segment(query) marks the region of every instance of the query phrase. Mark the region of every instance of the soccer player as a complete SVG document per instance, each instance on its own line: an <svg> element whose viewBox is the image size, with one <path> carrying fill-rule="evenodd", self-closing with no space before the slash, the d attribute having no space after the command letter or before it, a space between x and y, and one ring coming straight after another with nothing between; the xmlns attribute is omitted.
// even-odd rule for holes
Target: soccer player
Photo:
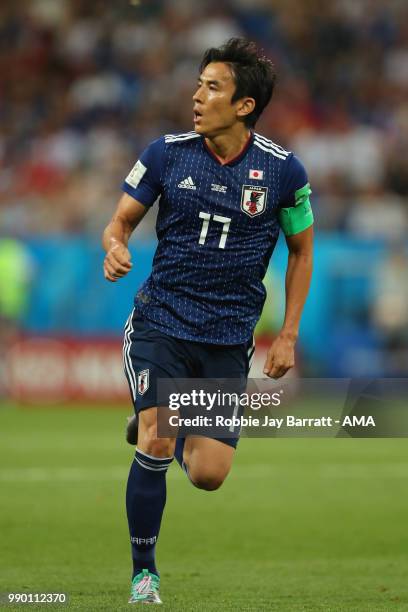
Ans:
<svg viewBox="0 0 408 612"><path fill-rule="evenodd" d="M271 378L281 378L294 364L294 351L302 311L309 287L312 268L312 214L309 198L311 192L304 167L295 156L267 138L254 132L255 123L272 96L276 77L273 64L258 53L255 45L244 39L231 39L221 47L207 50L200 65L197 89L193 97L194 132L163 136L148 146L125 179L122 196L103 237L105 279L116 282L133 268L127 240L157 199L159 208L156 228L158 241L151 274L136 294L133 309L126 324L124 342L124 365L138 422L136 454L130 469L126 498L133 562L133 574L130 603L159 603L159 575L155 560L155 550L166 499L166 471L175 457L195 486L209 491L219 488L230 471L238 439L201 437L161 438L157 436L157 378L225 378L246 381L253 347L253 332L265 301L265 291L262 281L281 228L285 234L289 253L286 275L286 306L283 326L269 349L263 371Z"/></svg>

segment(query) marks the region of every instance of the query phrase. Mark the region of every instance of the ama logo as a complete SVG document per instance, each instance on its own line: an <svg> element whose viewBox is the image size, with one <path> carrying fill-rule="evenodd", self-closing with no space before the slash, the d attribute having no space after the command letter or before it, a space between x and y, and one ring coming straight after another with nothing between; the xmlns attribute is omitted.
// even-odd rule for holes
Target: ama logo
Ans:
<svg viewBox="0 0 408 612"><path fill-rule="evenodd" d="M262 214L266 208L268 187L263 187L248 185L243 185L241 200L241 210L249 216L252 217Z"/></svg>

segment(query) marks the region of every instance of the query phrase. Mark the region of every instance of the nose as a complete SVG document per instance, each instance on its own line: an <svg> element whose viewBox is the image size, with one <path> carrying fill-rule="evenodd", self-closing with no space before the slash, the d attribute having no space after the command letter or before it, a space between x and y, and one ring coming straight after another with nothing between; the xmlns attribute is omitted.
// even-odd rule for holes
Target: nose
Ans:
<svg viewBox="0 0 408 612"><path fill-rule="evenodd" d="M202 102L202 86L198 86L198 87L194 94L192 99L193 99L194 102Z"/></svg>

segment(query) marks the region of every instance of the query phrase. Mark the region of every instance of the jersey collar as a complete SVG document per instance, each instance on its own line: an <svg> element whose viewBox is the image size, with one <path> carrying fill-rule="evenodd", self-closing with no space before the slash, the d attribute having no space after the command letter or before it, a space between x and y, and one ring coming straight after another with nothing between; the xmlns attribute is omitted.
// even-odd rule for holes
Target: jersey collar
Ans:
<svg viewBox="0 0 408 612"><path fill-rule="evenodd" d="M213 160L217 162L221 166L234 166L238 164L246 155L248 151L252 145L254 140L254 132L252 129L250 135L241 151L235 157L231 159L226 162L222 162L218 157L208 146L203 135L202 140L204 149L210 156Z"/></svg>

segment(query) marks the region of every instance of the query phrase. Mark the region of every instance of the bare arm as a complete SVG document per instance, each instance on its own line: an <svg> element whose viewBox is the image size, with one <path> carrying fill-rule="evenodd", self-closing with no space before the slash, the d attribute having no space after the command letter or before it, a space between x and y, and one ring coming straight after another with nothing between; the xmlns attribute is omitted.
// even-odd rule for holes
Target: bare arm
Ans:
<svg viewBox="0 0 408 612"><path fill-rule="evenodd" d="M286 238L289 251L288 262L286 273L286 303L284 323L277 337L270 347L264 367L264 373L273 378L279 378L294 366L294 349L298 335L301 316L308 292L312 275L313 251L313 225L302 232Z"/></svg>
<svg viewBox="0 0 408 612"><path fill-rule="evenodd" d="M103 270L105 278L110 281L114 282L128 273L132 266L130 253L128 249L128 241L132 233L149 209L124 192L118 203L117 208L110 222L104 231L102 239L102 244L107 254L104 260Z"/></svg>

